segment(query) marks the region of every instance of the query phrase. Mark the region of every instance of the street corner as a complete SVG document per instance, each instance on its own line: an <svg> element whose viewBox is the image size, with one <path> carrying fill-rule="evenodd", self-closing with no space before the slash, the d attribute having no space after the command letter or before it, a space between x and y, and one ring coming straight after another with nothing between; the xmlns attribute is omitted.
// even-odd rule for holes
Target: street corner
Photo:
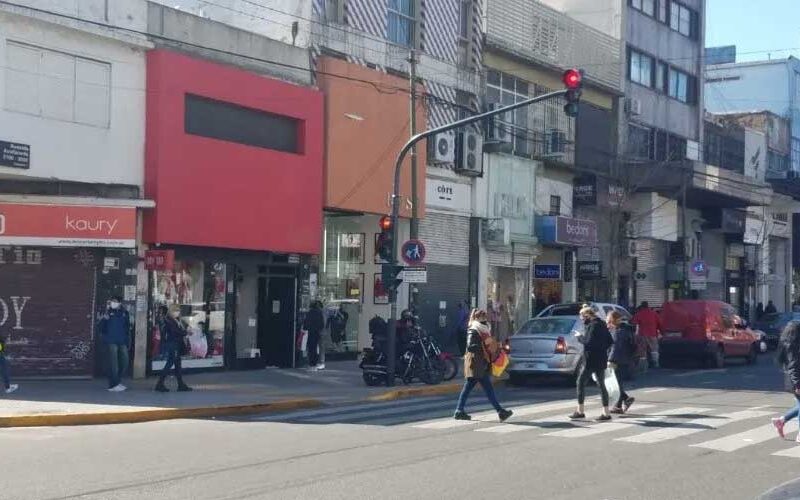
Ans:
<svg viewBox="0 0 800 500"><path fill-rule="evenodd" d="M310 398L299 398L280 400L271 402L239 405L213 406L185 408L161 408L141 410L130 409L117 411L100 412L36 414L8 416L0 416L0 428L83 426L139 423L180 419L195 419L249 415L318 408L324 406L324 402L318 399Z"/></svg>

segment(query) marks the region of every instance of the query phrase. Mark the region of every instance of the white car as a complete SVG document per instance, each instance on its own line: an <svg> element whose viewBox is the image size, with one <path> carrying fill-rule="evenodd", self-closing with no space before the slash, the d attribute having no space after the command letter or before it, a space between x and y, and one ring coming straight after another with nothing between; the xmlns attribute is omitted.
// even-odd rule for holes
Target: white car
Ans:
<svg viewBox="0 0 800 500"><path fill-rule="evenodd" d="M594 302L585 303L581 302L575 303L567 303L550 305L540 312L536 317L538 318L556 316L578 316L580 310L585 305L589 305L594 310L598 317L605 319L606 315L615 310L621 313L624 319L630 320L632 316L626 309L621 306L615 304Z"/></svg>

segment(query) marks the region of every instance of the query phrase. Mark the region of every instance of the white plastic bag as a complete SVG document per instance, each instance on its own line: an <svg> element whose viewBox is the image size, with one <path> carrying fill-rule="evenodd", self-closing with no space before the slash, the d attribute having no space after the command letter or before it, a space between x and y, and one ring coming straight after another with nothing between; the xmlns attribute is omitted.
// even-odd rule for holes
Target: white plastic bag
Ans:
<svg viewBox="0 0 800 500"><path fill-rule="evenodd" d="M307 350L308 332L307 330L301 330L300 334L302 335L300 351L303 353L306 353Z"/></svg>
<svg viewBox="0 0 800 500"><path fill-rule="evenodd" d="M619 398L620 394L620 388L617 381L614 368L606 368L604 378L605 386L609 396L609 401L611 405L615 405ZM595 374L592 374L592 378L596 383L598 382Z"/></svg>

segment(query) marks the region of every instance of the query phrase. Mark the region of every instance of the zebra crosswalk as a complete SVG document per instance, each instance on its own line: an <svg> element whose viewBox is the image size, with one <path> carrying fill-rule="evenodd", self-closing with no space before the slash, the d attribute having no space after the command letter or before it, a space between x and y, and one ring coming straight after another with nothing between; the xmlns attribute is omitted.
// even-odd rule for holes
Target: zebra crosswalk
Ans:
<svg viewBox="0 0 800 500"><path fill-rule="evenodd" d="M523 433L544 439L604 439L607 446L655 446L669 444L684 444L688 447L722 453L731 453L763 447L759 452L774 456L800 459L800 445L788 440L799 430L796 421L786 424L787 440L781 441L769 419L779 413L767 407L739 408L727 408L723 406L683 405L663 402L645 401L638 402L627 415L617 416L610 422L597 422L589 420L571 421L567 415L574 408L575 400L537 401L506 401L505 405L514 411L514 416L505 423L498 422L496 413L487 402L475 398L468 408L472 416L471 421L457 421L452 418L455 403L453 397L435 397L379 403L368 403L297 411L288 413L251 417L256 421L314 425L330 425L337 424L398 427L415 432L443 433L476 432L485 436ZM587 400L587 414L599 414L599 399Z"/></svg>

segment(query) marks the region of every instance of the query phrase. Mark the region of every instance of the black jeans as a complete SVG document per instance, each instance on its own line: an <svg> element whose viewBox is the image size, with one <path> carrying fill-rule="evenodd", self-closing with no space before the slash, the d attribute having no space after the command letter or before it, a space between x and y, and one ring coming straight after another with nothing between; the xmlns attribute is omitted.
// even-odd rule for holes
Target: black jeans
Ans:
<svg viewBox="0 0 800 500"><path fill-rule="evenodd" d="M166 377L174 365L174 373L179 386L184 385L182 377L182 362L180 352L180 347L176 347L170 346L167 351L167 358L166 363L159 377L158 384L163 384Z"/></svg>
<svg viewBox="0 0 800 500"><path fill-rule="evenodd" d="M624 402L629 399L629 395L626 392L623 385L623 378L627 378L626 377L630 369L630 365L623 364L621 365L617 365L615 372L615 376L620 389L620 395L616 405L617 408L621 408Z"/></svg>
<svg viewBox="0 0 800 500"><path fill-rule="evenodd" d="M320 332L315 332L309 331L308 333L307 348L309 363L311 367L317 366L319 361L319 355L318 350L320 339Z"/></svg>
<svg viewBox="0 0 800 500"><path fill-rule="evenodd" d="M596 370L588 369L584 363L579 373L577 380L577 398L579 404L583 404L585 399L585 387L594 372L597 379L597 384L600 390L601 394L602 403L605 408L609 405L609 396L604 382L605 374L605 370L603 369Z"/></svg>

